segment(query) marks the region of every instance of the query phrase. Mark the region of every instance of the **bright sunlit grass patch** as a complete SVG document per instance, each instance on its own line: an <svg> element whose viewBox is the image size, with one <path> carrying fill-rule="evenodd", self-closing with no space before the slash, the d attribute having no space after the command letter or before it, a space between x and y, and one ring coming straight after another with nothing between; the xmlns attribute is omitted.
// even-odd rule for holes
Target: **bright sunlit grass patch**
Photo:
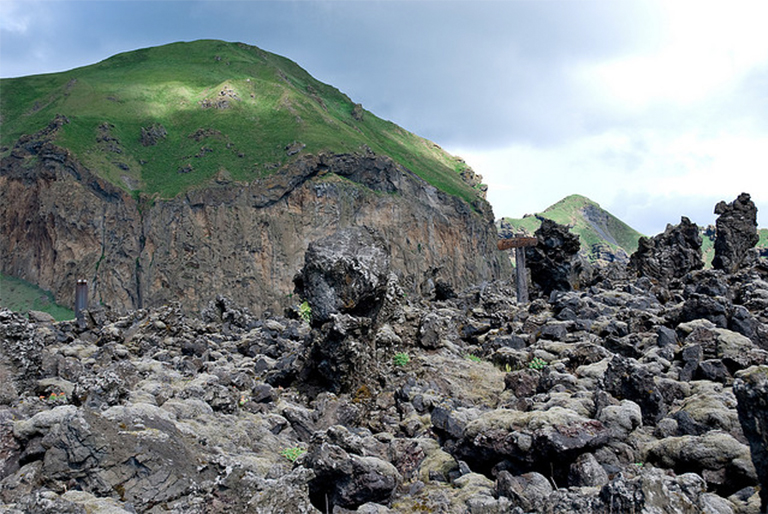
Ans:
<svg viewBox="0 0 768 514"><path fill-rule="evenodd" d="M434 186L472 203L477 193L459 177L459 161L442 150L438 146L364 110L337 89L316 80L292 61L247 45L212 41L192 41L120 54L93 65L58 74L2 80L3 95L0 101L3 123L0 143L10 149L22 134L35 134L60 113L71 121L58 132L55 143L64 146L93 171L122 189L167 197L207 183L223 168L234 180L249 181L272 172L303 154L326 152L341 153L358 152L367 146L377 154L390 156ZM148 144L142 137L142 128L162 126L165 136ZM294 142L304 146L300 154L286 151Z"/></svg>

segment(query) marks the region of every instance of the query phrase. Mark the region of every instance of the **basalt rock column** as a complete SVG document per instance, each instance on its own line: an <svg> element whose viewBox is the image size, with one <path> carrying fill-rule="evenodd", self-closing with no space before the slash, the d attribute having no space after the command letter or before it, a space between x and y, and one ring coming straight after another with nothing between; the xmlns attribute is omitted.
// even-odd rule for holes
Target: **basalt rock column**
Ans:
<svg viewBox="0 0 768 514"><path fill-rule="evenodd" d="M337 392L350 390L368 381L367 371L371 370L375 347L371 329L384 301L390 270L390 247L378 232L368 227L351 227L309 244L303 269L295 278L296 291L311 306L312 337L310 353L306 368L309 378L321 388Z"/></svg>
<svg viewBox="0 0 768 514"><path fill-rule="evenodd" d="M664 232L651 238L641 237L638 242L638 250L631 255L628 268L641 276L646 276L664 282L677 278L681 278L691 271L700 269L704 267L701 248L702 243L698 226L690 221L687 217L683 216L679 224L675 226L668 224Z"/></svg>
<svg viewBox="0 0 768 514"><path fill-rule="evenodd" d="M714 269L721 269L729 273L736 272L744 259L748 250L754 247L760 239L757 233L757 208L751 200L750 194L742 193L733 202L726 204L723 200L717 204L714 212L719 215L716 223L715 256L712 263Z"/></svg>
<svg viewBox="0 0 768 514"><path fill-rule="evenodd" d="M570 233L568 227L561 225L549 219L544 219L535 234L538 239L538 245L524 249L528 267L531 271L531 280L540 287L544 294L548 295L553 291L569 291L578 285L582 264L578 256L580 245L578 235Z"/></svg>

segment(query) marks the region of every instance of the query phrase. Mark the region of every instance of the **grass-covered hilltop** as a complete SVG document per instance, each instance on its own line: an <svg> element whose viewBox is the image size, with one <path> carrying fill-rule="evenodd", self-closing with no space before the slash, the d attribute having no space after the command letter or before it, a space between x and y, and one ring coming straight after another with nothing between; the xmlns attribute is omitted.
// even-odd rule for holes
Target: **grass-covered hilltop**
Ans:
<svg viewBox="0 0 768 514"><path fill-rule="evenodd" d="M579 235L582 251L587 258L593 261L605 260L606 256L610 256L609 260L617 259L623 260L637 250L639 238L643 235L600 207L597 203L583 196L575 194L561 200L539 213L518 219L506 218L499 220L498 225L501 232L525 232L533 234L540 225L542 218L550 219L560 224L570 226L572 232Z"/></svg>
<svg viewBox="0 0 768 514"><path fill-rule="evenodd" d="M18 279L52 293L54 301L71 309L76 280L87 279L93 300L118 311L181 301L187 311L197 311L218 294L225 294L257 311L288 308L294 286L292 279L310 243L346 227L364 225L381 234L390 244L394 266L412 293L426 280L447 280L458 288L502 276L509 265L497 250L492 211L484 198L485 186L464 161L443 151L439 146L369 112L335 88L316 80L292 61L245 44L206 40L143 49L117 55L96 64L60 73L0 80L0 240L8 251L0 252L0 274Z"/></svg>
<svg viewBox="0 0 768 514"><path fill-rule="evenodd" d="M5 79L0 82L0 111L2 122L0 157L7 156L20 136L41 131L57 118L61 122L53 143L70 151L80 162L103 178L125 190L168 198L217 178L247 182L268 175L303 154L369 152L390 157L436 187L471 203L477 196L480 184L461 179L467 164L447 154L438 146L370 113L335 88L318 81L292 61L249 45L204 39L122 53L96 64L60 73Z"/></svg>

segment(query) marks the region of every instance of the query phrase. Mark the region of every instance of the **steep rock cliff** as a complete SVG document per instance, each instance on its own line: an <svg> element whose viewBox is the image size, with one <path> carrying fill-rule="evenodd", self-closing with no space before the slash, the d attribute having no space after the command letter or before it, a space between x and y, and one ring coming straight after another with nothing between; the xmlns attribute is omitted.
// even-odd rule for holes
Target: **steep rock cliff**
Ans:
<svg viewBox="0 0 768 514"><path fill-rule="evenodd" d="M186 310L196 311L221 292L256 311L279 309L292 303L293 276L300 269L308 243L346 226L367 225L379 230L391 246L392 264L407 291L415 291L426 275L443 279L458 287L501 277L508 273L509 263L495 248L496 239L491 208L481 199L473 207L458 198L443 193L387 157L368 154L308 155L290 164L276 174L249 183L229 181L223 176L205 186L170 199L135 198L92 174L69 152L52 144L51 135L65 120L56 121L36 135L22 138L0 165L0 237L4 243L0 256L0 271L34 282L54 293L58 302L72 306L75 280L89 279L92 299L117 310L143 308L178 300Z"/></svg>

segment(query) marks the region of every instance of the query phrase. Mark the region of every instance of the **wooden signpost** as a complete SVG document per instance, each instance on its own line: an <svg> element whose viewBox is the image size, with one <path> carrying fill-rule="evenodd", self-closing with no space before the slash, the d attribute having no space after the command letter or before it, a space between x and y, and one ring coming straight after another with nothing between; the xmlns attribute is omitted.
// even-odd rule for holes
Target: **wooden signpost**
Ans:
<svg viewBox="0 0 768 514"><path fill-rule="evenodd" d="M525 263L525 247L535 246L539 240L535 237L519 236L515 236L511 238L499 240L497 246L499 250L515 249L516 282L517 298L518 303L528 303L528 294L527 275Z"/></svg>
<svg viewBox="0 0 768 514"><path fill-rule="evenodd" d="M87 280L83 279L78 279L76 284L75 297L75 315L77 320L82 320L84 317L84 312L88 307L88 289Z"/></svg>

